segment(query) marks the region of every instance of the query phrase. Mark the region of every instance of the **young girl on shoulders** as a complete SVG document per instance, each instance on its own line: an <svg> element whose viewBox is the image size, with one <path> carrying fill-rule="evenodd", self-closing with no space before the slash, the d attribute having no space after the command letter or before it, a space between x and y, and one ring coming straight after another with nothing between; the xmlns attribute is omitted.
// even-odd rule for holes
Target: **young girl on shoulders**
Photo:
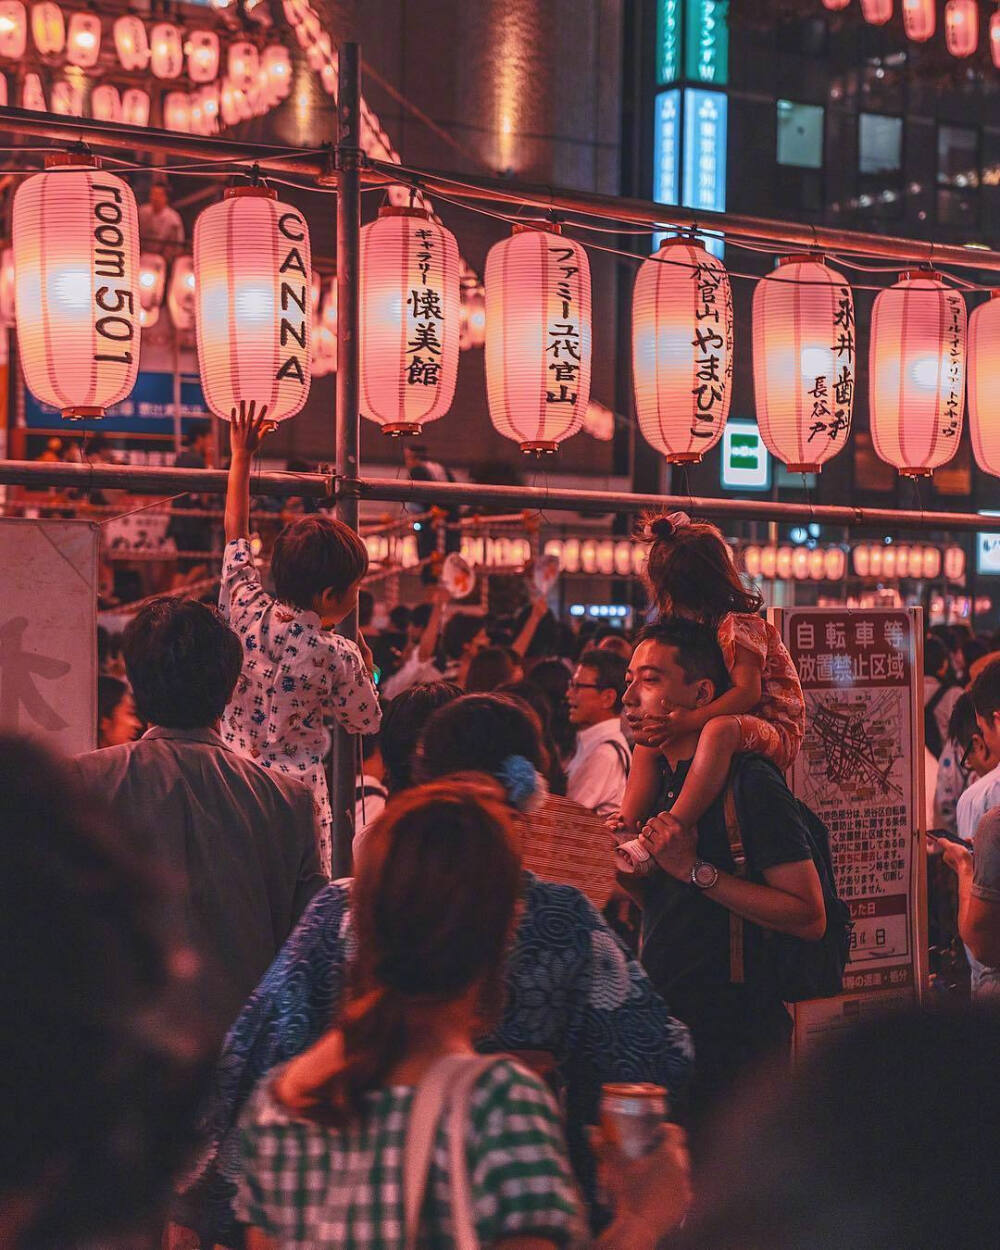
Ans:
<svg viewBox="0 0 1000 1250"><path fill-rule="evenodd" d="M685 513L677 512L648 518L646 531L650 544L646 577L661 616L679 616L698 621L716 631L732 685L700 709L668 708L649 736L664 744L677 735L700 733L692 764L671 813L681 827L694 826L724 789L735 754L742 752L760 753L783 771L789 769L802 744L805 722L804 698L794 664L775 627L759 616L763 597L745 587L719 530L711 524L691 520ZM661 747L636 746L617 833L631 838L652 813L658 797L661 774ZM619 865L625 872L636 868L626 844L618 848Z"/></svg>

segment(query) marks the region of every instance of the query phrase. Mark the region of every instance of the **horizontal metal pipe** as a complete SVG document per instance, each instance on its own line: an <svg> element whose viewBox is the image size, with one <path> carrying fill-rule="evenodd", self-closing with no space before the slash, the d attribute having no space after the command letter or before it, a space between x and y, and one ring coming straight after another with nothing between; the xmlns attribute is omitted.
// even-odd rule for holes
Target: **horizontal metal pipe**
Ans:
<svg viewBox="0 0 1000 1250"><path fill-rule="evenodd" d="M682 229L714 231L736 238L762 239L776 242L775 252L802 249L841 252L885 258L911 264L948 265L1000 272L1000 252L983 249L832 228L824 226L669 206L636 199L528 183L476 174L451 175L443 171L419 170L420 188L430 194L521 205L527 200L536 202L540 212L549 210L604 215L624 223L648 225L672 224ZM392 175L393 166L388 162L372 161L368 177L383 179Z"/></svg>
<svg viewBox="0 0 1000 1250"><path fill-rule="evenodd" d="M346 484L364 500L401 502L489 508L501 506L531 511L625 512L637 513L653 509L673 509L730 519L818 523L849 527L886 529L981 531L989 521L977 513L914 511L707 497L640 495L630 493L539 487L491 486L472 483L429 482L394 479L360 479ZM227 476L224 471L142 467L127 465L0 461L0 485L26 486L37 490L52 487L81 490L120 489L135 493L171 496L183 493L225 494ZM251 477L252 494L335 499L337 483L332 475L254 472Z"/></svg>

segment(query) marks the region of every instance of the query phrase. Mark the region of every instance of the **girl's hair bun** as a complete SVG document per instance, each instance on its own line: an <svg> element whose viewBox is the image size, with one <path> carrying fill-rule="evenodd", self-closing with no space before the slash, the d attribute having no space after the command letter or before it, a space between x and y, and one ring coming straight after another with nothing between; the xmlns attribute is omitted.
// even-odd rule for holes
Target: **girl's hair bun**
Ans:
<svg viewBox="0 0 1000 1250"><path fill-rule="evenodd" d="M651 519L646 525L648 539L670 539L681 529L691 524L690 516L683 512L673 512Z"/></svg>

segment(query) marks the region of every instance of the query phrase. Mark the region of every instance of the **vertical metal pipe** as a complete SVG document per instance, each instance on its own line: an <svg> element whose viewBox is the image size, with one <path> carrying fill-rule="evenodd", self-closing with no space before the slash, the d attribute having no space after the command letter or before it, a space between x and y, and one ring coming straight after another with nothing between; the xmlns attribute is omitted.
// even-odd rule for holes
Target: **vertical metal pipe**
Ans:
<svg viewBox="0 0 1000 1250"><path fill-rule="evenodd" d="M335 469L338 483L353 482L359 477L359 350L360 158L360 46L355 42L340 45L338 78L337 209L338 366L336 392ZM332 750L333 874L335 878L351 874L355 795L355 766L353 738L338 723L334 729ZM358 490L354 488L337 490L336 517L353 528L358 529ZM357 636L357 613L353 613L340 624L339 633L353 641Z"/></svg>

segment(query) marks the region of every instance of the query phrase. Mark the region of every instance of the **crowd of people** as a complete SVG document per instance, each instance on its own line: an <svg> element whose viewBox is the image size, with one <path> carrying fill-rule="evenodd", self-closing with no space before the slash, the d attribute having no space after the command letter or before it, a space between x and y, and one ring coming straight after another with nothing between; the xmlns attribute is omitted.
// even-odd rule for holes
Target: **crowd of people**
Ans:
<svg viewBox="0 0 1000 1250"><path fill-rule="evenodd" d="M636 634L562 626L540 595L509 620L453 609L439 587L376 630L364 546L353 531L317 512L292 521L276 539L266 583L249 543L249 471L268 419L252 405L234 413L219 609L175 595L148 602L102 658L98 751L64 762L11 738L0 755L5 795L0 956L4 961L3 1079L10 1124L2 1153L0 1242L17 1250L51 1247L290 1250L600 1247L645 1250L658 1246L996 1245L1000 1087L994 1071L1000 1021L966 1003L868 1021L791 1072L790 968L839 951L848 933L810 818L783 779L804 738L805 704L792 661L714 527L677 513L650 519L648 575L655 619ZM929 716L941 716L941 809L949 814L930 847L955 880L955 921L984 999L1000 977L1000 666L986 662L966 693L936 697L950 683L928 640ZM602 914L580 889L527 871L524 854L538 823L588 819L618 880ZM636 1159L601 1121L602 1087L639 1081L665 1088L671 1108L648 1153ZM333 721L359 739L353 878L331 880L331 846L351 814L332 811L325 770ZM951 1151L964 1159L963 1184L941 1184L940 1159ZM358 606L358 643L335 629Z"/></svg>

